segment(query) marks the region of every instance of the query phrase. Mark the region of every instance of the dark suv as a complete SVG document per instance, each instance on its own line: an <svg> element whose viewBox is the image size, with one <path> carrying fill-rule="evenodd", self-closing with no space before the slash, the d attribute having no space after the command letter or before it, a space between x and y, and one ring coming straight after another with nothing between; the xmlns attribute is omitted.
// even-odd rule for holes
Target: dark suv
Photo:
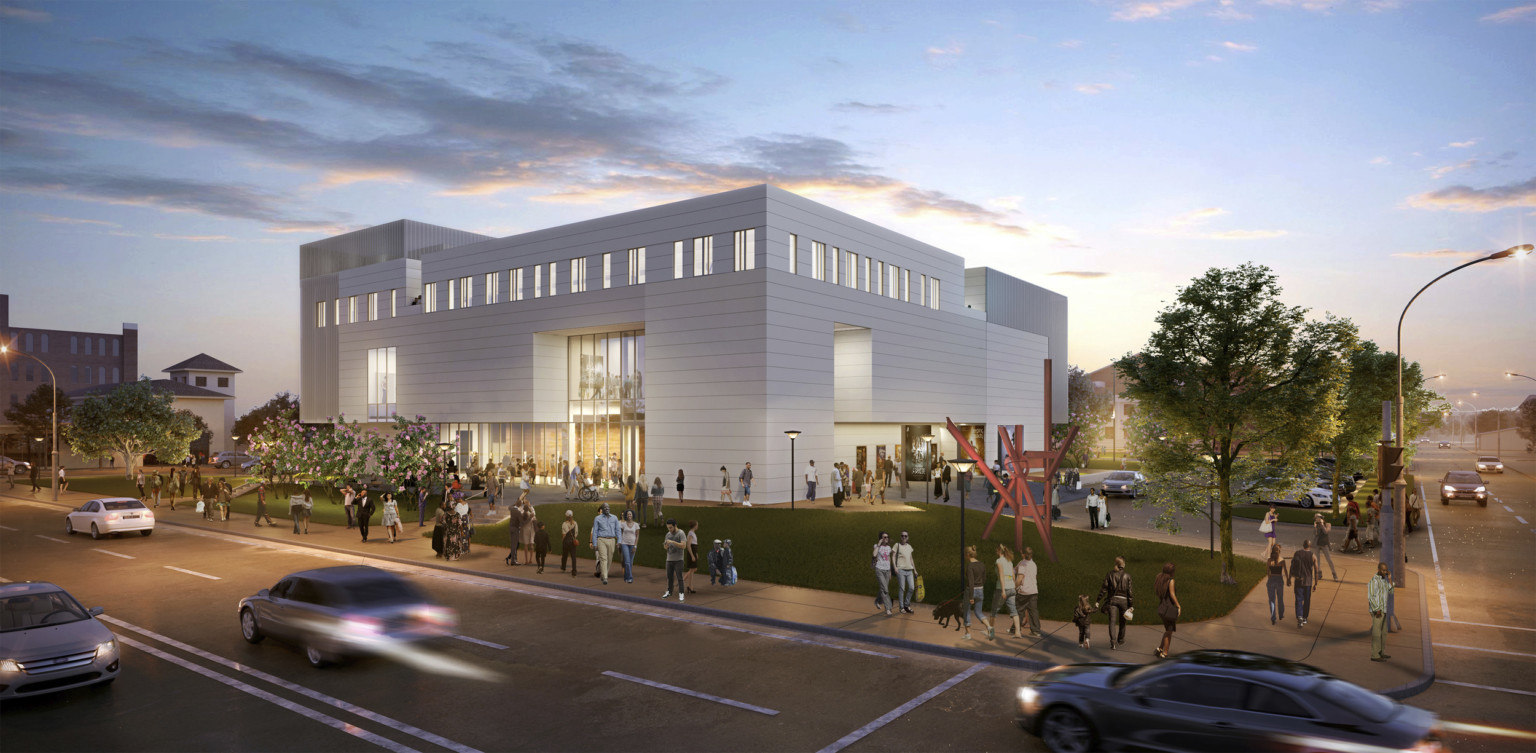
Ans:
<svg viewBox="0 0 1536 753"><path fill-rule="evenodd" d="M1488 493L1485 483L1479 474L1474 471L1465 471L1453 470L1446 473L1441 482L1440 497L1443 504L1449 504L1450 499L1474 499L1478 502L1479 506L1486 507L1488 502Z"/></svg>

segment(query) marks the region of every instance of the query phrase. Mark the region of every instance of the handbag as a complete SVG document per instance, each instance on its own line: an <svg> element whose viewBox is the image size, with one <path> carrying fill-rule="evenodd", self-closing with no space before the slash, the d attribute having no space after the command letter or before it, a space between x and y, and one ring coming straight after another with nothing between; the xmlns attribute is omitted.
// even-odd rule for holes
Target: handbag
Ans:
<svg viewBox="0 0 1536 753"><path fill-rule="evenodd" d="M1165 622L1172 622L1176 621L1179 615L1179 609L1175 606L1171 600L1164 600L1158 605L1157 613L1160 619Z"/></svg>
<svg viewBox="0 0 1536 753"><path fill-rule="evenodd" d="M1262 533L1270 533L1273 529L1273 524L1267 517L1260 525L1258 530Z"/></svg>
<svg viewBox="0 0 1536 753"><path fill-rule="evenodd" d="M926 593L923 576L919 574L915 574L915 600L919 602L925 601Z"/></svg>
<svg viewBox="0 0 1536 753"><path fill-rule="evenodd" d="M1112 517L1110 512L1106 510L1104 517L1105 522L1108 523L1112 521Z"/></svg>

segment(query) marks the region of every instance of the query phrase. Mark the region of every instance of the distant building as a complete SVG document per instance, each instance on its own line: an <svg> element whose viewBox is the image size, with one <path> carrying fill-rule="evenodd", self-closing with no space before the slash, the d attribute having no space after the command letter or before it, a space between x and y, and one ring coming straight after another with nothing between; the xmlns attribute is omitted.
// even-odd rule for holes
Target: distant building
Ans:
<svg viewBox="0 0 1536 753"><path fill-rule="evenodd" d="M112 333L48 329L16 326L9 318L9 295L0 294L0 337L9 347L36 357L51 367L59 388L67 393L91 386L110 386L138 376L138 325L124 322L119 332ZM49 372L29 358L8 358L0 368L0 403L8 408L21 402L39 386L50 384ZM20 437L17 427L6 421L0 410L0 435L9 439L0 454L24 453L26 444L34 438ZM61 453L68 450L61 442ZM47 449L40 445L33 450Z"/></svg>
<svg viewBox="0 0 1536 753"><path fill-rule="evenodd" d="M174 408L189 410L203 419L208 426L212 436L206 444L194 443L193 450L206 453L210 456L222 451L237 449L231 434L235 421L235 376L243 371L204 353L199 354L162 370L170 375L169 379L151 380L154 389L175 394ZM69 396L77 403L83 401L88 395L110 392L116 385L100 385L70 392ZM163 461L176 462L181 458L159 458Z"/></svg>
<svg viewBox="0 0 1536 753"><path fill-rule="evenodd" d="M1112 456L1116 453L1124 453L1127 447L1126 421L1135 413L1137 401L1127 399L1121 396L1125 389L1124 383L1111 363L1087 374L1096 394L1108 394L1113 396L1114 408L1110 422L1105 426L1099 436L1094 438L1096 450Z"/></svg>

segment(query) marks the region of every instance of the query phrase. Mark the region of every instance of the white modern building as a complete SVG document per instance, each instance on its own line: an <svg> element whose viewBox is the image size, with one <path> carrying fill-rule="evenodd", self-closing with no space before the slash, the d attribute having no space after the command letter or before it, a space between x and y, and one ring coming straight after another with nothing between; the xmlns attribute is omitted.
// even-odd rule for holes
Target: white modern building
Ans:
<svg viewBox="0 0 1536 753"><path fill-rule="evenodd" d="M1066 297L986 268L966 268L962 257L779 189L761 185L498 239L404 219L301 246L301 421L312 422L343 414L350 420L387 421L392 414L425 416L459 447L460 463L532 458L542 471L564 460L661 480L671 496L679 468L687 475L688 499L717 499L722 464L734 480L745 462L753 462L755 503L785 503L810 459L821 470L819 496L830 495L827 470L835 460L857 465L889 457L918 479L929 451L921 437L932 431L940 454L953 458L955 444L943 429L946 416L970 431L989 457L996 456L996 425L1023 424L1026 449L1042 449L1047 393L1055 422L1066 419ZM799 431L792 471L790 429Z"/></svg>

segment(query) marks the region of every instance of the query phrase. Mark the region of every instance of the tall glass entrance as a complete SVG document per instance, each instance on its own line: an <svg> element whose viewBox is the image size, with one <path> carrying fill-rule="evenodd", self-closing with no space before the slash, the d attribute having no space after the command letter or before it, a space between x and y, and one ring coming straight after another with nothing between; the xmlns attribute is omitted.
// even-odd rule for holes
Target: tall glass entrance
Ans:
<svg viewBox="0 0 1536 753"><path fill-rule="evenodd" d="M644 331L621 331L568 337L568 385L571 449L571 456L591 478L615 485L630 475L645 475L644 452L644 422L645 406L643 385Z"/></svg>

